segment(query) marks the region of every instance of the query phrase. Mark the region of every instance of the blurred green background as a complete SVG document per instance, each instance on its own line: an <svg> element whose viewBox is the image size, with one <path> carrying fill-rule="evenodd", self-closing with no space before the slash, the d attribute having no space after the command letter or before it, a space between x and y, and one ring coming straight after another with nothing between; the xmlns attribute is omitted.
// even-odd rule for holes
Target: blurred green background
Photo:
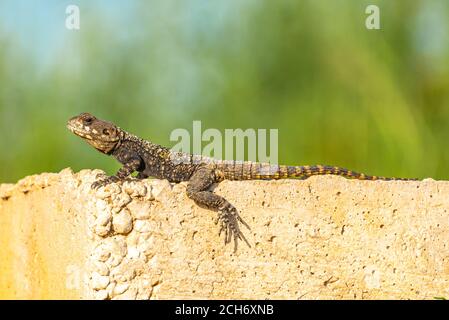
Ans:
<svg viewBox="0 0 449 320"><path fill-rule="evenodd" d="M124 129L160 144L173 145L169 140L170 132L176 128L192 129L192 120L201 120L203 128L279 128L279 162L285 164L326 164L337 165L376 175L449 179L449 0L411 1L292 0L288 1L238 0L119 1L1 0L0 6L0 182L13 182L26 175L44 172L56 172L64 168L101 168L112 174L120 165L96 151L65 129L66 119L85 111L115 122ZM65 7L70 4L78 5L81 12L81 27L78 32L65 29ZM381 30L367 30L365 9L371 3L380 7Z"/></svg>

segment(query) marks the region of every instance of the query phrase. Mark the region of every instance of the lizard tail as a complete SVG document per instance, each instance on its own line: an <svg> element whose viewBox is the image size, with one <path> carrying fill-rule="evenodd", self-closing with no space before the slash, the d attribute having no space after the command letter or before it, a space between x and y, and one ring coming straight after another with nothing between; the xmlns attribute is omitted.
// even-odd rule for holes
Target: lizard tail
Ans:
<svg viewBox="0 0 449 320"><path fill-rule="evenodd" d="M218 163L217 167L223 174L223 178L230 180L270 180L275 179L298 178L304 179L316 175L338 175L347 178L351 178L361 180L382 180L386 181L393 180L402 180L406 181L418 179L396 178L391 177L372 176L342 168L333 166L318 165L310 166L297 166L275 165L266 163L229 161L223 161Z"/></svg>
<svg viewBox="0 0 449 320"><path fill-rule="evenodd" d="M343 168L334 166L316 165L311 166L284 166L287 168L280 168L280 172L283 172L282 177L279 178L288 178L292 177L305 178L316 175L337 175L342 176L346 178L351 178L359 180L379 180L388 181L392 180L409 181L418 180L416 179L400 178L390 177L374 176L368 175ZM287 176L285 176L285 171L287 171Z"/></svg>

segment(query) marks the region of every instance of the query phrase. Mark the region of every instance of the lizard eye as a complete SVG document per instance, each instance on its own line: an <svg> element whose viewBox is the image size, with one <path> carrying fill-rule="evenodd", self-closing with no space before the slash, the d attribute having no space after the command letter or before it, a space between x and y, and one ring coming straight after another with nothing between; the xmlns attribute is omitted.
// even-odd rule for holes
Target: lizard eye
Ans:
<svg viewBox="0 0 449 320"><path fill-rule="evenodd" d="M93 119L92 117L88 117L84 119L84 123L88 125L92 123Z"/></svg>

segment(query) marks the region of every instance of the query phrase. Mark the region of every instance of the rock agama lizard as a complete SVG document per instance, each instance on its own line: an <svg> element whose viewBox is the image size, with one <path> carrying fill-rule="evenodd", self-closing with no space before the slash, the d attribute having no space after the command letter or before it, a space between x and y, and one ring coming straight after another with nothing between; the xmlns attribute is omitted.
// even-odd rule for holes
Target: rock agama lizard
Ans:
<svg viewBox="0 0 449 320"><path fill-rule="evenodd" d="M98 188L128 178L132 173L138 172L136 179L144 179L150 176L161 179L165 179L173 183L188 181L186 192L188 197L195 201L198 205L218 212L219 234L225 232L225 244L229 243L234 239L234 251L236 251L238 240L242 240L251 246L240 229L239 222L249 229L248 225L240 216L236 208L224 198L210 190L211 186L224 180L263 180L293 178L305 178L315 175L336 175L363 180L415 180L413 179L390 178L371 176L338 167L321 165L307 166L290 166L244 161L234 161L222 160L186 153L173 151L167 148L140 138L123 130L110 122L99 119L88 113L83 113L78 116L71 118L66 125L68 129L99 151L107 155L112 155L123 165L116 174L93 183L92 188Z"/></svg>

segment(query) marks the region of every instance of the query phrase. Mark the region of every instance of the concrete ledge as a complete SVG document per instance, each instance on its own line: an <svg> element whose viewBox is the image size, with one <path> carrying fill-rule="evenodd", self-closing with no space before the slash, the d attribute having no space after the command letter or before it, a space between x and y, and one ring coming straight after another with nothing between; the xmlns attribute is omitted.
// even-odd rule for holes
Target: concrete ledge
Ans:
<svg viewBox="0 0 449 320"><path fill-rule="evenodd" d="M357 181L331 176L312 177L306 180L223 182L215 190L234 204L253 230L244 232L253 247L248 249L243 242L235 255L231 244L225 247L214 222L216 214L196 206L185 194L185 184L172 185L161 180L131 181L120 185L114 184L96 191L90 190L90 185L101 171L84 170L75 174L68 168L57 174L44 174L28 177L13 185L0 185L0 298L63 299L298 299L432 299L436 297L449 297L449 182L428 180L417 182L381 182Z"/></svg>

